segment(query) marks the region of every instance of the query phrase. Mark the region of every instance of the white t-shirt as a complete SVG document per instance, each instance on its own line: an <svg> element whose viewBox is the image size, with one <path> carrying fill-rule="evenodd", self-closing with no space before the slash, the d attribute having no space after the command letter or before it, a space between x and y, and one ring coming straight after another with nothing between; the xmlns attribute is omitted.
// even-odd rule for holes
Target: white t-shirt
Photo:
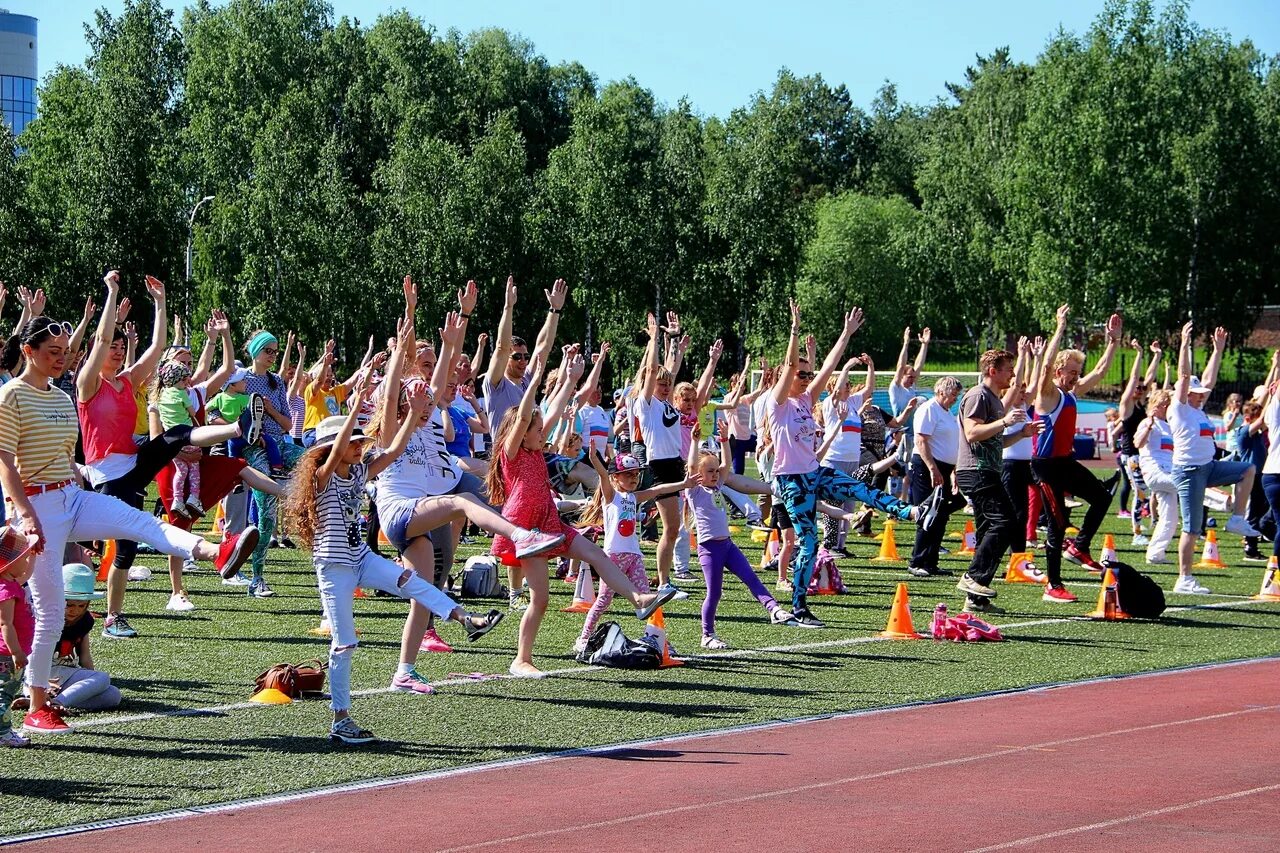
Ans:
<svg viewBox="0 0 1280 853"><path fill-rule="evenodd" d="M415 431L410 438L406 450L398 457L376 478L378 503L412 500L449 493L459 483L461 474L455 458L448 452L443 439L443 427L440 410L436 408L429 423Z"/></svg>
<svg viewBox="0 0 1280 853"><path fill-rule="evenodd" d="M584 405L578 412L576 426L587 447L604 457L610 436L611 419L600 406Z"/></svg>
<svg viewBox="0 0 1280 853"><path fill-rule="evenodd" d="M863 394L849 394L847 401L847 411L841 423L835 423L835 399L829 396L822 403L824 429L828 434L833 430L837 430L838 434L831 445L824 461L832 461L858 463L861 459L861 443L862 421L858 413L863 403Z"/></svg>
<svg viewBox="0 0 1280 853"><path fill-rule="evenodd" d="M775 477L781 474L805 474L813 472L819 468L815 450L816 426L812 413L812 403L807 393L797 397L789 397L781 404L777 403L772 393L767 395L766 407L774 456L772 473Z"/></svg>
<svg viewBox="0 0 1280 853"><path fill-rule="evenodd" d="M1161 472L1171 473L1175 444L1173 433L1171 428L1167 421L1155 418L1146 442L1139 450L1139 457L1149 459Z"/></svg>
<svg viewBox="0 0 1280 853"><path fill-rule="evenodd" d="M1203 410L1179 401L1175 398L1171 401L1168 411L1168 421L1171 428L1174 442L1172 464L1180 466L1196 466L1206 464L1213 460L1216 448L1212 424Z"/></svg>
<svg viewBox="0 0 1280 853"><path fill-rule="evenodd" d="M681 458L681 447L682 441L679 412L666 401L659 400L656 396L652 397L647 404L642 396L636 400L633 408L643 437L647 455L649 461Z"/></svg>
<svg viewBox="0 0 1280 853"><path fill-rule="evenodd" d="M611 501L603 505L604 527L604 543L603 550L608 554L623 553L641 555L637 534L639 520L637 504L634 494L615 490Z"/></svg>
<svg viewBox="0 0 1280 853"><path fill-rule="evenodd" d="M926 437L929 449L935 461L954 465L957 459L960 431L957 418L949 411L943 408L934 395L925 403L917 407L913 422L913 427L915 434Z"/></svg>
<svg viewBox="0 0 1280 853"><path fill-rule="evenodd" d="M1033 440L1030 436L1022 438L1014 444L1004 448L1003 457L1005 461L1028 461L1032 460ZM1025 427L1026 423L1014 423L1005 430L1004 435L1009 436L1021 433ZM1032 420L1031 411L1028 407L1028 422Z"/></svg>
<svg viewBox="0 0 1280 853"><path fill-rule="evenodd" d="M1280 396L1274 396L1264 413L1264 421L1267 427L1269 442L1268 451L1261 474L1280 474Z"/></svg>

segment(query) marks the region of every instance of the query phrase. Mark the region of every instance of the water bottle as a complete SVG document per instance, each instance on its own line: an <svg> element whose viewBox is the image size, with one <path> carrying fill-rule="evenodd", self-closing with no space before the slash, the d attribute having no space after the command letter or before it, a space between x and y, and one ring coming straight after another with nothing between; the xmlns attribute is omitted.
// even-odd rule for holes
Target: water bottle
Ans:
<svg viewBox="0 0 1280 853"><path fill-rule="evenodd" d="M931 625L931 635L936 640L944 639L944 628L947 617L947 604L939 602L934 610Z"/></svg>

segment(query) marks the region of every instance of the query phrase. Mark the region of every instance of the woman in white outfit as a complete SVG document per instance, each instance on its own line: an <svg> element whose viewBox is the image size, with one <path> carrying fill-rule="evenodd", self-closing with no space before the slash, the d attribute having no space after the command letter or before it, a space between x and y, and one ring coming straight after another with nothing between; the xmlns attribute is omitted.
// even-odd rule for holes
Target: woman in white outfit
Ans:
<svg viewBox="0 0 1280 853"><path fill-rule="evenodd" d="M1170 391L1162 389L1151 393L1148 400L1148 416L1138 425L1133 441L1138 450L1138 461L1143 479L1152 497L1155 525L1146 550L1147 564L1164 564L1169 562L1166 552L1174 534L1177 515L1177 488L1171 474L1174 447L1173 432L1167 421L1167 413L1172 396Z"/></svg>

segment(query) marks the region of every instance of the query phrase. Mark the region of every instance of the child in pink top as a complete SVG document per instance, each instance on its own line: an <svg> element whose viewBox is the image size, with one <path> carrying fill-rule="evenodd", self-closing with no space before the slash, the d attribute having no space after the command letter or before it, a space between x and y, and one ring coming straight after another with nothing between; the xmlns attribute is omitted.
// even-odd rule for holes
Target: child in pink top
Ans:
<svg viewBox="0 0 1280 853"><path fill-rule="evenodd" d="M26 666L33 642L35 621L22 586L12 578L0 576L0 747L26 747L31 742L13 729L10 708L11 702L20 694L22 685L22 671Z"/></svg>
<svg viewBox="0 0 1280 853"><path fill-rule="evenodd" d="M601 549L561 521L552 495L542 451L546 443L543 418L534 401L543 367L540 357L530 368L531 377L518 407L507 410L494 441L494 456L486 481L491 502L502 505L502 515L513 523L546 534L564 534L564 544L534 557L517 558L511 540L496 535L491 552L506 564L520 563L530 589L530 604L521 620L516 657L509 668L511 675L521 678L546 677L532 662L533 645L548 603L547 558L564 555L589 563L603 582L633 603L638 618L645 619L677 592L673 587L654 593L642 593L623 571L616 566ZM545 416L548 422L559 420L585 364L574 346L565 349L565 365Z"/></svg>

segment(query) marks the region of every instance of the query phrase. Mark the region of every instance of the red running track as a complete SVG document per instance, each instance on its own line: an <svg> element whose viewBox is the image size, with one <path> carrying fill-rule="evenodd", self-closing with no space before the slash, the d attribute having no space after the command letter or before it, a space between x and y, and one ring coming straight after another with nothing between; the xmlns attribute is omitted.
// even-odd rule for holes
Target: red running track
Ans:
<svg viewBox="0 0 1280 853"><path fill-rule="evenodd" d="M973 850L1280 851L1280 826L1275 817L1280 795L1280 660L1265 661L1107 681L668 741L647 747L513 765L363 791L323 795L280 804L244 808L19 845L32 850L90 849L169 852L194 837L208 850L482 850L486 851L717 850Z"/></svg>

